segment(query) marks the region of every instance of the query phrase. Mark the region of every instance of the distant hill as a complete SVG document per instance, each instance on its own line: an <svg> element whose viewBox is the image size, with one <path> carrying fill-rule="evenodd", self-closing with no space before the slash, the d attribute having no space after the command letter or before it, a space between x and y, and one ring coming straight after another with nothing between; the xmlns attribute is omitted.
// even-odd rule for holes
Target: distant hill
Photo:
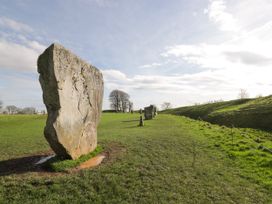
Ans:
<svg viewBox="0 0 272 204"><path fill-rule="evenodd" d="M243 99L221 102L211 103L200 105L190 106L171 109L163 111L161 112L164 113L186 116L195 119L201 119L213 123L228 126L242 127L259 129L266 130L272 130L272 95L269 96L250 99Z"/></svg>

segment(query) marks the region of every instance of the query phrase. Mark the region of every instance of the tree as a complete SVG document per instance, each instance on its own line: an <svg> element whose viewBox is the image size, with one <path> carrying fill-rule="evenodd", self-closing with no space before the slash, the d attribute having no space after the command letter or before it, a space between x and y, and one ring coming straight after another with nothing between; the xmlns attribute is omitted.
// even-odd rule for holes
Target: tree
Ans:
<svg viewBox="0 0 272 204"><path fill-rule="evenodd" d="M248 94L247 90L243 89L240 89L238 96L238 99L244 99L249 98L249 94Z"/></svg>
<svg viewBox="0 0 272 204"><path fill-rule="evenodd" d="M125 92L121 91L121 95L120 93L121 99L121 111L123 112L127 112L127 111L129 107L129 102L130 102L129 100L130 96Z"/></svg>
<svg viewBox="0 0 272 204"><path fill-rule="evenodd" d="M36 109L33 107L26 107L22 109L19 111L19 113L24 114L36 114Z"/></svg>
<svg viewBox="0 0 272 204"><path fill-rule="evenodd" d="M117 112L119 112L121 107L121 100L120 91L118 90L114 90L110 93L109 98L110 101L111 105L110 103L111 108Z"/></svg>
<svg viewBox="0 0 272 204"><path fill-rule="evenodd" d="M161 106L162 111L163 110L166 110L172 108L172 104L169 102L164 102Z"/></svg>
<svg viewBox="0 0 272 204"><path fill-rule="evenodd" d="M111 105L110 103L111 108L117 112L123 111L121 112L126 112L129 106L129 100L130 96L125 92L120 90L115 89L117 90L114 90L110 93L109 98Z"/></svg>
<svg viewBox="0 0 272 204"><path fill-rule="evenodd" d="M10 106L6 106L6 107L8 114L16 114L18 112L19 108L17 108L17 107L13 105L8 105Z"/></svg>
<svg viewBox="0 0 272 204"><path fill-rule="evenodd" d="M133 102L129 101L128 108L129 108L129 112L132 112L133 110Z"/></svg>

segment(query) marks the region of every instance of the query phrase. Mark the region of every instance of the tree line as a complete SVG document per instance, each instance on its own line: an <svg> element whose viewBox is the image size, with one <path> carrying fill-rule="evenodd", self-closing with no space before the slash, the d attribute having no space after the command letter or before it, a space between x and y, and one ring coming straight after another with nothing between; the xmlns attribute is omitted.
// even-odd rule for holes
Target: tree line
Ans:
<svg viewBox="0 0 272 204"><path fill-rule="evenodd" d="M4 107L2 101L0 101L0 113L5 114L35 114L39 113L37 111L34 107L28 107L20 108L14 105L8 105Z"/></svg>

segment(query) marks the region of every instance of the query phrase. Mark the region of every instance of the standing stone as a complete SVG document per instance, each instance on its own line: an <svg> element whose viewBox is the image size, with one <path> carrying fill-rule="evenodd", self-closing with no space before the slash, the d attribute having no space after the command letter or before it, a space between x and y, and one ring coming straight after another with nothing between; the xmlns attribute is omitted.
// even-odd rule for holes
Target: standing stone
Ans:
<svg viewBox="0 0 272 204"><path fill-rule="evenodd" d="M145 120L149 120L154 118L157 114L157 109L155 105L151 105L149 106L144 108L144 112Z"/></svg>
<svg viewBox="0 0 272 204"><path fill-rule="evenodd" d="M153 112L155 118L158 114L157 111L157 107L155 106L154 105Z"/></svg>
<svg viewBox="0 0 272 204"><path fill-rule="evenodd" d="M144 117L140 116L139 126L144 126L144 123L143 118Z"/></svg>
<svg viewBox="0 0 272 204"><path fill-rule="evenodd" d="M97 145L97 128L100 118L102 106L103 90L103 77L101 72L95 67L85 62L81 59L62 46L57 44L51 44L38 59L38 71L40 74L39 79L43 92L43 100L47 108L48 116L44 133L45 137L56 154L62 157L75 159L94 150Z"/></svg>

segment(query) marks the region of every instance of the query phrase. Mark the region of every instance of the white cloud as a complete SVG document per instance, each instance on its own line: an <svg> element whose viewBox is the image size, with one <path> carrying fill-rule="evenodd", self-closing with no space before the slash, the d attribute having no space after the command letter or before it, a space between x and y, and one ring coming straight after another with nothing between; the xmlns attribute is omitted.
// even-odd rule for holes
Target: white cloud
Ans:
<svg viewBox="0 0 272 204"><path fill-rule="evenodd" d="M227 12L226 2L223 0L210 0L210 4L208 8L204 10L204 14L206 14L208 15L210 20L218 25L221 30L226 31L238 31L239 29L239 27L236 20L231 13Z"/></svg>
<svg viewBox="0 0 272 204"><path fill-rule="evenodd" d="M253 69L256 71L272 66L272 42L271 38L272 32L272 27L271 12L266 9L266 7L272 8L272 3L260 3L266 13L262 13L262 17L258 21L258 27L254 21L254 26L252 26L248 23L242 22L238 32L237 28L236 23L234 25L234 18L232 14L226 12L227 7L223 0L211 0L209 8L206 12L213 21L217 21L220 27L225 26L232 29L222 29L225 30L236 30L235 36L230 36L229 40L218 43L183 44L167 47L165 51L161 55L167 59L178 58L190 64L198 65L203 68L214 69ZM246 12L245 10L249 10L252 11L255 5L260 11L260 6L256 6L256 1L251 1L241 0L235 7L234 11L243 11L244 15L242 19L253 20L252 12ZM245 3L251 2L251 5L247 4L245 7ZM252 27L252 30L248 28Z"/></svg>
<svg viewBox="0 0 272 204"><path fill-rule="evenodd" d="M270 54L272 51L272 42L262 42L257 39L249 38L241 38L231 42L227 42L219 44L203 44L205 43L194 45L177 45L167 48L166 51L161 54L162 56L167 58L171 57L175 57L183 59L187 63L199 65L200 67L207 68L216 69L241 68L245 68L249 66L254 66L259 68L272 65L272 57Z"/></svg>
<svg viewBox="0 0 272 204"><path fill-rule="evenodd" d="M30 40L25 36L27 36L26 32L31 32L34 30L30 26L13 20L5 17L0 17L0 27L9 28L16 32L5 31L1 31L0 36L0 69L12 69L22 71L32 71L36 70L36 65L38 57L46 47L40 43L36 41Z"/></svg>
<svg viewBox="0 0 272 204"><path fill-rule="evenodd" d="M46 46L39 43L40 42L34 41L26 41L26 43L28 46L30 48L40 53L41 54L46 48Z"/></svg>
<svg viewBox="0 0 272 204"><path fill-rule="evenodd" d="M245 11L249 7L251 11L257 3L253 1L249 0L253 5L244 6L249 1L243 0L231 8L234 13L227 12L228 8L223 0L212 0L208 9L205 11L212 22L216 23L223 32L223 34L228 33L223 31L235 31L235 35L224 35L223 41L214 43L183 44L179 44L167 47L161 55L165 61L173 60L182 61L188 64L195 65L203 69L200 73L174 76L167 76L160 81L164 82L162 85L165 89L158 88L159 91L170 92L174 94L184 94L179 90L187 90L192 94L189 96L199 101L213 97L227 99L236 97L239 88L247 89L250 94L253 97L259 94L267 95L272 93L272 85L270 77L272 74L272 41L271 37L272 33L272 27L271 12L265 8L272 7L272 3L262 3L264 13L258 17L258 21L254 21L254 16L251 12ZM234 16L238 16L236 12L242 10L245 15L240 18L244 20L239 23ZM244 21L246 19L253 22L253 24ZM260 4L256 7L260 12Z"/></svg>
<svg viewBox="0 0 272 204"><path fill-rule="evenodd" d="M153 62L155 63L147 64L139 66L139 68L154 68L162 66L162 65L163 64L159 63Z"/></svg>
<svg viewBox="0 0 272 204"><path fill-rule="evenodd" d="M266 95L271 94L272 86L270 77L272 73L267 67L263 72L257 72L253 69L218 69L213 71L207 70L197 73L190 74L160 75L137 75L130 77L123 73L117 70L103 70L103 73L105 82L105 86L107 90L119 89L124 90L137 97L134 97L135 104L146 104L151 103L160 104L166 100L171 101L176 104L183 105L191 105L197 102L206 102L212 100L224 99L225 100L235 99L240 89L243 88L247 90L250 94L253 97L259 94Z"/></svg>
<svg viewBox="0 0 272 204"><path fill-rule="evenodd" d="M148 90L155 91L159 93L161 92L176 93L188 93L193 91L197 93L202 89L205 90L214 87L218 87L222 85L230 86L230 78L225 77L223 72L219 72L205 71L199 73L191 74L180 74L164 76L160 75L137 75L130 77L121 72L117 70L102 70L106 86L110 89L117 88L128 90Z"/></svg>
<svg viewBox="0 0 272 204"><path fill-rule="evenodd" d="M262 25L266 22L270 21L272 18L272 11L271 13L272 7L272 1L268 0L257 1L255 0L240 0L238 1L237 1L233 4L228 4L232 7L228 10L231 10L233 15L238 22L241 28L245 30L251 30Z"/></svg>
<svg viewBox="0 0 272 204"><path fill-rule="evenodd" d="M8 28L14 30L14 31L27 32L31 32L34 30L31 27L25 24L14 20L6 17L1 16L3 17L0 17L0 27Z"/></svg>
<svg viewBox="0 0 272 204"><path fill-rule="evenodd" d="M41 50L43 50L44 46L37 42L33 41L28 41L28 43L23 45L13 42L7 41L3 39L0 39L0 70L1 68L8 69L13 69L23 71L32 71L36 70L36 65L38 56L41 54Z"/></svg>
<svg viewBox="0 0 272 204"><path fill-rule="evenodd" d="M127 76L123 73L118 70L110 69L108 70L102 70L103 76L105 80L112 81L125 81L127 80Z"/></svg>

